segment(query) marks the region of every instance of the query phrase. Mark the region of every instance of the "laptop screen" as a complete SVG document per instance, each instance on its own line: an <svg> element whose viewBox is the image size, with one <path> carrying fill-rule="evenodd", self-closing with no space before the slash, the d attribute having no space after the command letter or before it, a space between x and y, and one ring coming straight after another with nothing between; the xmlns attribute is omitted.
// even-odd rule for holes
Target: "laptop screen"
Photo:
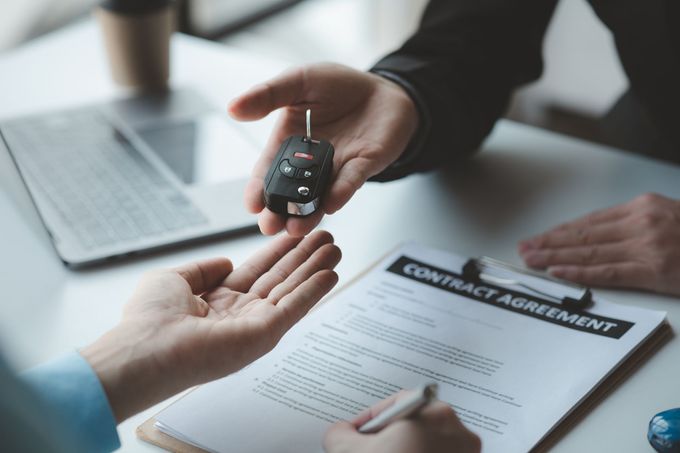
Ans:
<svg viewBox="0 0 680 453"><path fill-rule="evenodd" d="M192 118L164 123L141 129L137 128L136 132L177 176L183 182L188 185L201 185L218 183L248 177L258 157L259 148L246 134L228 121L223 113L209 112Z"/></svg>

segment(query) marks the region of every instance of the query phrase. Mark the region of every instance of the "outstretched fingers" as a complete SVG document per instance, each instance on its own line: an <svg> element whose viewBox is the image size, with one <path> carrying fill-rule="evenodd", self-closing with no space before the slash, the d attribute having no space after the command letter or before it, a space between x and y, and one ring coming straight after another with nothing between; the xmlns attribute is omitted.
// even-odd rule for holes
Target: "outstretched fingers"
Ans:
<svg viewBox="0 0 680 453"><path fill-rule="evenodd" d="M334 287L338 280L337 274L333 271L329 269L324 269L318 271L280 299L276 305L278 316L284 331L288 330L291 327L298 321L324 296Z"/></svg>
<svg viewBox="0 0 680 453"><path fill-rule="evenodd" d="M302 238L297 238L286 235L281 235L273 240L273 241L250 257L247 261L236 269L224 280L223 285L237 292L248 292L254 283L276 263L291 250L298 245Z"/></svg>
<svg viewBox="0 0 680 453"><path fill-rule="evenodd" d="M267 297L271 302L275 304L287 295L291 293L317 272L325 269L332 270L339 262L341 258L341 253L339 248L333 244L327 243L317 249L307 258L305 262L293 270L286 278L281 280L276 286L272 288Z"/></svg>
<svg viewBox="0 0 680 453"><path fill-rule="evenodd" d="M325 231L318 231L301 240L295 247L290 250L255 281L249 291L257 295L262 298L268 297L273 289L303 269L312 269L315 271L326 267L327 263L323 261L331 259L327 256L333 254L328 251L324 252L320 250L327 244L332 244L333 238L331 234ZM319 256L322 256L321 261L319 264Z"/></svg>

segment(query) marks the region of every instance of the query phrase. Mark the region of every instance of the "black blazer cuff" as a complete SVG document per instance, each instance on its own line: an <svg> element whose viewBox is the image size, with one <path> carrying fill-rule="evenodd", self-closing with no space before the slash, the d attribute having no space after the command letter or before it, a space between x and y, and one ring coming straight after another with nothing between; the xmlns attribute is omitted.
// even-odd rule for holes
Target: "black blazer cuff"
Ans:
<svg viewBox="0 0 680 453"><path fill-rule="evenodd" d="M425 102L414 86L406 79L400 75L392 71L378 68L374 68L369 71L400 85L413 101L418 111L419 119L419 126L414 137L411 140L399 158L380 173L368 179L372 181L384 182L394 180L405 176L413 172L412 164L421 154L431 126L431 114Z"/></svg>

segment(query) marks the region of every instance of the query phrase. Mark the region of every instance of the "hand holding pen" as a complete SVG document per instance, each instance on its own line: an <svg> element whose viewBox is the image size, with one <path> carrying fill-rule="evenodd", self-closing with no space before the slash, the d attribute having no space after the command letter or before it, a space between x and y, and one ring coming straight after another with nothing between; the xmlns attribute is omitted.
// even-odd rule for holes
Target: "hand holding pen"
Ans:
<svg viewBox="0 0 680 453"><path fill-rule="evenodd" d="M370 452L411 453L431 453L446 452L475 453L481 450L480 440L475 434L465 428L449 405L435 399L436 393L436 385L429 384L410 390L400 392L377 404L359 415L350 422L338 422L327 431L324 441L324 450L329 453L366 453Z"/></svg>

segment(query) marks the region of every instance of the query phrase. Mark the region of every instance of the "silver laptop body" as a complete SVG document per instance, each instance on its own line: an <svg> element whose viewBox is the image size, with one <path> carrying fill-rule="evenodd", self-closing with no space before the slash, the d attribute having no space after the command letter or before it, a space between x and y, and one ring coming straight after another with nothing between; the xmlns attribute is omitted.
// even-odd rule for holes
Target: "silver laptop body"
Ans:
<svg viewBox="0 0 680 453"><path fill-rule="evenodd" d="M39 212L58 254L66 265L76 267L119 258L176 244L254 229L256 219L243 208L243 192L249 171L259 151L256 140L190 89L131 98L108 103L29 116L0 122L0 134Z"/></svg>

